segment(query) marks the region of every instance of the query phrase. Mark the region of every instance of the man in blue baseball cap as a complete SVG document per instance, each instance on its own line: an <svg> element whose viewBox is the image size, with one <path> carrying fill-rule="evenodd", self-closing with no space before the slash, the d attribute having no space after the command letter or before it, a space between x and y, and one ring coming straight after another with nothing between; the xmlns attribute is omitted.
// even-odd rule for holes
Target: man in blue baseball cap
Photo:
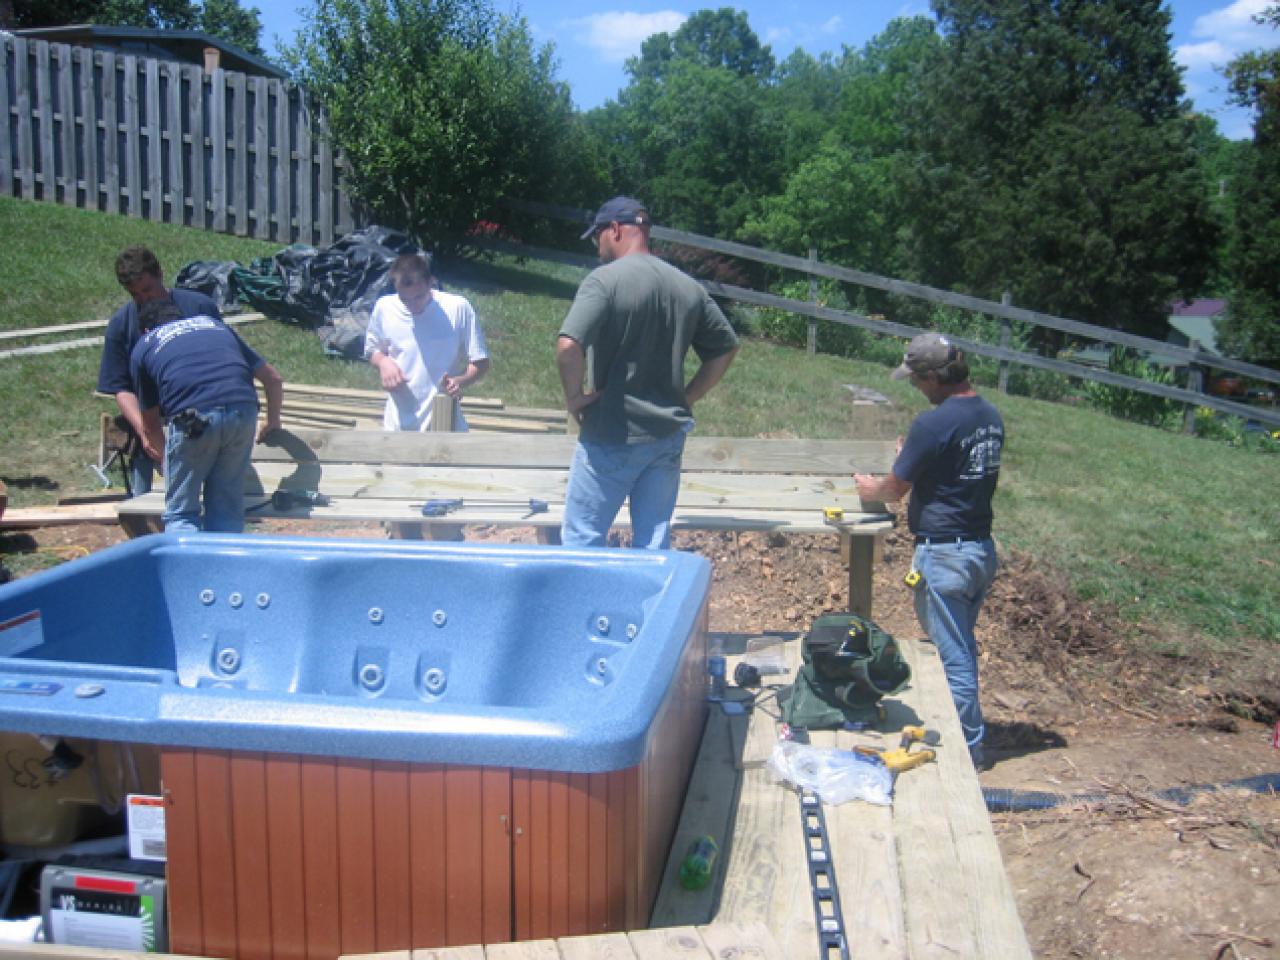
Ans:
<svg viewBox="0 0 1280 960"><path fill-rule="evenodd" d="M629 501L634 547L665 550L670 544L670 522L678 494L685 437L694 425L693 406L720 381L736 354L739 341L723 313L697 281L654 256L649 249L650 214L639 200L618 196L601 205L583 239L591 238L603 263L583 281L558 335L556 353L568 412L578 420L581 429L570 472L561 536L565 546L602 546L623 502ZM702 362L692 378L685 382L684 359L691 348Z"/></svg>

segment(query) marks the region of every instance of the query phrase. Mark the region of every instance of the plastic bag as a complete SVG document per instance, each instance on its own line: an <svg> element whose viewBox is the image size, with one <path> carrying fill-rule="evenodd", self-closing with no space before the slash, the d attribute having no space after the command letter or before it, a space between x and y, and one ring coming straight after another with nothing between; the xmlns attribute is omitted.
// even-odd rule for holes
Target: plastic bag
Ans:
<svg viewBox="0 0 1280 960"><path fill-rule="evenodd" d="M769 768L775 777L801 789L811 790L825 803L837 805L853 798L879 805L890 805L892 801L893 777L884 764L872 757L851 751L817 747L785 740L777 742L769 761Z"/></svg>

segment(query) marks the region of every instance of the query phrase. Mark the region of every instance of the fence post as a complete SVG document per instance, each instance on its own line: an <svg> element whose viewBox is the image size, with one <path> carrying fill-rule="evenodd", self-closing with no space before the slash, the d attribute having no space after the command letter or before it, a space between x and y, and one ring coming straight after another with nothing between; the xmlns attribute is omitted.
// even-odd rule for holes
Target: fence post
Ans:
<svg viewBox="0 0 1280 960"><path fill-rule="evenodd" d="M1008 394L1009 361L1001 359L999 363L998 376L998 391L1002 394ZM1006 317L1001 317L1000 347L1008 349L1011 338L1011 321ZM1008 307L1011 303L1011 293L1007 291L1001 295L1001 304Z"/></svg>
<svg viewBox="0 0 1280 960"><path fill-rule="evenodd" d="M817 318L811 317L808 319L807 340L807 353L812 356L816 354ZM816 274L809 274L808 300L813 303L817 303L817 283ZM817 258L817 252L816 247L810 246L808 258L811 264L816 264Z"/></svg>
<svg viewBox="0 0 1280 960"><path fill-rule="evenodd" d="M1194 362L1188 365L1186 386L1187 390L1199 393L1204 390L1204 368ZM1195 421L1197 404L1187 403L1184 407L1184 421L1183 432L1189 435L1194 435L1196 431ZM1198 352L1202 349L1199 341L1191 340L1189 344L1190 349Z"/></svg>

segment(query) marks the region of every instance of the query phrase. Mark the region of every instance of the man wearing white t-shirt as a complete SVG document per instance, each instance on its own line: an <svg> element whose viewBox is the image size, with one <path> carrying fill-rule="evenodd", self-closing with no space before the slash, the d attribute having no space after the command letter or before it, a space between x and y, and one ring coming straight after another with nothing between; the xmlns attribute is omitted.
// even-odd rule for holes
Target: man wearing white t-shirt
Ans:
<svg viewBox="0 0 1280 960"><path fill-rule="evenodd" d="M365 337L365 356L379 372L382 386L388 394L383 424L386 430L430 431L433 400L441 392L457 400L465 389L485 375L490 365L484 338L471 304L465 298L433 289L432 265L427 253L398 256L388 271L397 293L382 297L376 302ZM464 432L467 428L460 411L455 408L454 428Z"/></svg>

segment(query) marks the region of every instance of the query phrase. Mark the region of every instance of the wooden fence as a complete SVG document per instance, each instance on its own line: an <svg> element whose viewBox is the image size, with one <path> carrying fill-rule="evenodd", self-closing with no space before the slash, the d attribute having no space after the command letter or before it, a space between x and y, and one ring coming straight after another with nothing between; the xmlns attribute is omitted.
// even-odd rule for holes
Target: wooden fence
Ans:
<svg viewBox="0 0 1280 960"><path fill-rule="evenodd" d="M1124 346L1172 359L1187 368L1188 387L1155 383L1068 361L1015 350L1008 347L953 337L956 343L969 353L1086 380L1108 384L1187 404L1189 424L1197 406L1280 427L1280 408L1246 405L1200 392L1204 369L1227 370L1269 383L1280 383L1280 371L1169 343L992 301L914 283L884 277L808 258L780 253L655 225L651 231L652 238L799 272L865 286L924 301L999 317L1007 327L1013 321L1067 332L1082 339ZM712 293L728 299L865 329L880 334L909 338L923 331L918 328L723 283L703 282ZM509 199L508 205L523 212L581 224L589 223L594 211ZM594 266L599 262L594 257L489 241L490 248L582 266Z"/></svg>
<svg viewBox="0 0 1280 960"><path fill-rule="evenodd" d="M352 210L342 187L342 164L323 134L323 118L314 111L304 90L293 83L193 65L4 35L0 37L0 195L39 200L279 242L324 245L352 230Z"/></svg>

